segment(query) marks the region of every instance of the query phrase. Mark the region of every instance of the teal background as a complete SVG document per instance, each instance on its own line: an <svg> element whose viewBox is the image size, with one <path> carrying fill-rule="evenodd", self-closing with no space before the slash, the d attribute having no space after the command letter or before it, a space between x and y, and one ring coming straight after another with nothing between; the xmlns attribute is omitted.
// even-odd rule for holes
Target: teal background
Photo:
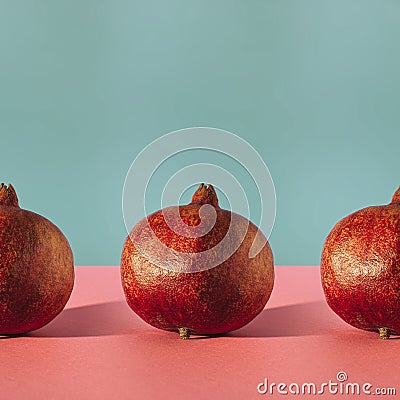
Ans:
<svg viewBox="0 0 400 400"><path fill-rule="evenodd" d="M133 159L146 144L167 132L191 126L210 126L233 131L254 146L267 164L275 181L278 207L275 227L270 239L277 265L318 264L324 238L338 219L361 207L387 202L399 184L400 112L400 2L392 0L220 1L167 1L5 1L0 2L0 133L1 137L0 180L15 185L22 206L45 215L57 224L70 239L77 265L118 265L123 240L126 234L122 218L121 201L124 178ZM158 208L155 195L149 207ZM250 206L259 199L250 197Z"/></svg>

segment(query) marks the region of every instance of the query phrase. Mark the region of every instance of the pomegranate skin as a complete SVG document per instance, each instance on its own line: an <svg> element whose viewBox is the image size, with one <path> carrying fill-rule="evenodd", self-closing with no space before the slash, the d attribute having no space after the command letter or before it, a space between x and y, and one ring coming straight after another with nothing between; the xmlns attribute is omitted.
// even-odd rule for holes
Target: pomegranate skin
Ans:
<svg viewBox="0 0 400 400"><path fill-rule="evenodd" d="M389 205L367 207L354 213L339 221L329 234L324 245L321 262L321 275L323 288L327 302L334 312L349 324L357 328L369 331L379 332L382 339L387 339L391 333L400 334L400 189L399 187Z"/></svg>
<svg viewBox="0 0 400 400"><path fill-rule="evenodd" d="M69 299L74 283L74 272L73 255L67 240L59 229L47 219L33 212L22 209L18 206L18 200L12 185L8 187L2 184L0 190L0 334L5 335L21 334L43 327L60 313Z"/></svg>
<svg viewBox="0 0 400 400"><path fill-rule="evenodd" d="M165 259L165 268L155 265L138 250L134 243L146 243L149 249L158 240L169 247L180 252L202 252L211 249L223 240L228 231L233 213L219 208L216 194L212 186L207 187L202 184L192 198L192 203L185 206L173 207L155 212L137 224L126 239L121 258L121 279L127 302L134 312L151 325L160 329L180 332L181 338L185 339L191 334L220 334L241 328L257 316L263 309L269 298L273 288L274 276L273 255L270 247L264 236L265 244L261 251L253 258L249 258L248 254L257 232L258 228L246 219L235 214L236 230L248 228L240 245L234 253L223 262L212 268L189 273L182 271L167 269L171 260ZM196 226L200 223L199 210L203 204L210 204L215 207L216 221L212 229L202 237L194 238L183 237L173 231L166 223L166 219L171 223L168 217L179 211L179 216L187 226ZM151 228L156 236L149 234Z"/></svg>

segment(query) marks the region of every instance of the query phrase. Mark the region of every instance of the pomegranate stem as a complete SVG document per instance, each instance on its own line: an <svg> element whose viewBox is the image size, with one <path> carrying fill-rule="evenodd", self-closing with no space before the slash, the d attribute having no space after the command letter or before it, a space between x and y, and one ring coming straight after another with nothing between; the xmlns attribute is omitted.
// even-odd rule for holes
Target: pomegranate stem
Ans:
<svg viewBox="0 0 400 400"><path fill-rule="evenodd" d="M180 327L179 330L179 335L182 340L185 340L189 339L190 335L190 329L184 327Z"/></svg>
<svg viewBox="0 0 400 400"><path fill-rule="evenodd" d="M379 332L380 338L384 340L389 339L390 335L390 329L389 329L385 327L381 327L380 329L379 327Z"/></svg>

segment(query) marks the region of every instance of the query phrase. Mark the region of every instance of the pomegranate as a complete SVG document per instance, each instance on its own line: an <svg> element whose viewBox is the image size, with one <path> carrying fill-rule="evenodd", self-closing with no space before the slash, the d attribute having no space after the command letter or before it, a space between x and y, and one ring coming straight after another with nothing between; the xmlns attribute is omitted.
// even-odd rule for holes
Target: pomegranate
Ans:
<svg viewBox="0 0 400 400"><path fill-rule="evenodd" d="M262 311L272 292L274 280L273 256L267 240L257 227L244 217L219 207L217 195L212 185L201 184L193 196L190 204L165 208L152 214L135 225L125 241L121 259L121 279L127 302L134 312L150 325L163 330L178 332L182 339L186 339L192 334L212 335L224 333L241 328L252 320ZM252 243L259 244L260 251L255 256L251 256Z"/></svg>
<svg viewBox="0 0 400 400"><path fill-rule="evenodd" d="M379 333L382 339L388 339L391 333L400 334L400 189L399 187L389 205L367 207L352 214L337 223L326 239L322 253L321 268L322 284L327 301L332 310L345 321L356 328Z"/></svg>
<svg viewBox="0 0 400 400"><path fill-rule="evenodd" d="M38 214L20 208L18 204L18 198L12 185L7 186L1 183L0 190L0 334L9 335L25 333L39 328L47 324L61 312L70 296L74 281L74 268L72 251L66 239L59 229L51 222Z"/></svg>

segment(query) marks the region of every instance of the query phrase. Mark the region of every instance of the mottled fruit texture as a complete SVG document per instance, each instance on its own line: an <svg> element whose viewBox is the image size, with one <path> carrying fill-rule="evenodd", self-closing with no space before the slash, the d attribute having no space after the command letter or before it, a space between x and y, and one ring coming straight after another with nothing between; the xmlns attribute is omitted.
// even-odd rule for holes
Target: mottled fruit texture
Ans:
<svg viewBox="0 0 400 400"><path fill-rule="evenodd" d="M219 334L238 329L250 322L262 311L273 289L274 277L273 257L269 244L257 227L244 218L219 207L216 193L213 187L202 184L195 193L190 204L183 206L171 207L158 211L141 221L133 228L124 245L121 262L122 283L128 304L142 319L156 328L179 332L181 338L185 339L191 334ZM200 210L203 205L210 205L215 211L215 222L210 230L200 237L190 237L190 228L195 227L212 218L212 214ZM262 238L264 246L254 258L249 258L249 251L258 232L258 239ZM199 262L186 261L185 255L191 253L205 255ZM180 254L175 256L169 254L170 248ZM176 233L178 225L184 230ZM156 263L152 258L152 252L155 253ZM242 235L243 239L234 243ZM145 249L145 254L137 249Z"/></svg>
<svg viewBox="0 0 400 400"><path fill-rule="evenodd" d="M74 281L74 269L72 252L66 239L60 230L52 223L40 215L20 208L16 194L12 186L1 184L0 191L0 334L5 335L20 334L35 330L45 325L61 312L70 296Z"/></svg>
<svg viewBox="0 0 400 400"><path fill-rule="evenodd" d="M339 222L328 235L323 250L321 264L322 283L327 301L332 310L345 321L357 328L380 333L381 338L386 339L393 333L400 334L400 187L389 205L367 207L348 216Z"/></svg>

